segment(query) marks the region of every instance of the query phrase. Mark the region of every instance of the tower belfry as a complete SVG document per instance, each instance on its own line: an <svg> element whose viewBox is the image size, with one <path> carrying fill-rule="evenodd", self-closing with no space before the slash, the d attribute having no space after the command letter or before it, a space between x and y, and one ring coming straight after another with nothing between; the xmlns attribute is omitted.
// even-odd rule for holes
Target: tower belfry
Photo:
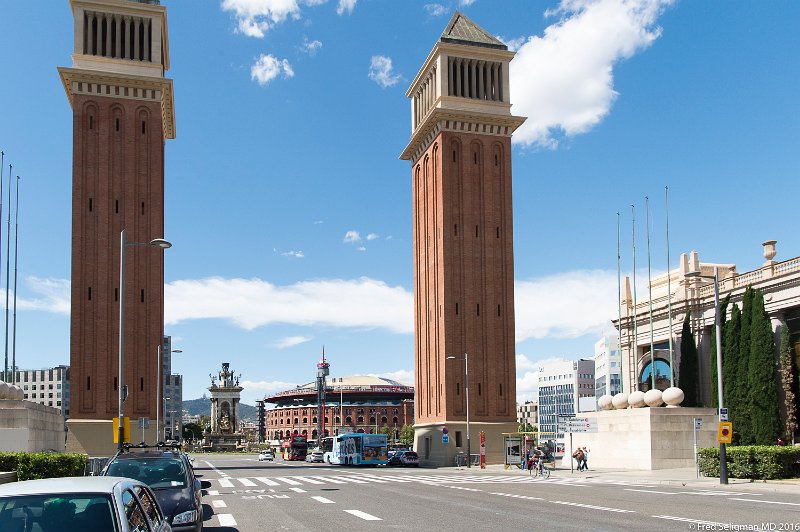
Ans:
<svg viewBox="0 0 800 532"><path fill-rule="evenodd" d="M156 420L159 407L157 349L163 338L163 253L152 247L127 247L125 286L120 287L120 232L125 229L127 243L145 243L164 236L164 141L176 137L172 80L165 77L169 62L166 8L157 0L70 0L74 23L72 66L58 68L73 114L71 326L70 333L71 399L68 448L94 455L113 449L111 422L118 412L118 370L119 300L124 299L124 383L129 388L124 413L133 420L144 417ZM157 433L153 423L145 438L151 442Z"/></svg>
<svg viewBox="0 0 800 532"><path fill-rule="evenodd" d="M471 453L478 454L478 432L485 431L487 458L491 461L502 459L502 432L516 432L515 352L514 345L514 291L511 159L511 135L526 119L511 115L508 66L515 53L460 12L454 14L405 95L411 99L411 140L400 157L412 163L415 328L415 364L416 408L415 447L423 460L451 464L453 454L467 452L469 431L472 440ZM448 427L450 443L442 443L442 428Z"/></svg>

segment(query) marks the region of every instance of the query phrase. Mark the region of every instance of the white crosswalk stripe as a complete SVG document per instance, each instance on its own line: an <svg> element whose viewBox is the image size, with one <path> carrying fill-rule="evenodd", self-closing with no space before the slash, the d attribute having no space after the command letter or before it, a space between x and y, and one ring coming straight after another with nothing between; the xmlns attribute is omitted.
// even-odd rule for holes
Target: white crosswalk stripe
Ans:
<svg viewBox="0 0 800 532"><path fill-rule="evenodd" d="M274 481L271 479L264 477L255 477L256 480L263 483L268 486L276 486L280 485L279 483Z"/></svg>
<svg viewBox="0 0 800 532"><path fill-rule="evenodd" d="M237 479L240 483L246 487L254 487L258 485L254 482L246 478L237 478Z"/></svg>
<svg viewBox="0 0 800 532"><path fill-rule="evenodd" d="M276 477L275 480L278 480L287 484L297 486L297 485L301 485L302 483L292 479L285 477Z"/></svg>

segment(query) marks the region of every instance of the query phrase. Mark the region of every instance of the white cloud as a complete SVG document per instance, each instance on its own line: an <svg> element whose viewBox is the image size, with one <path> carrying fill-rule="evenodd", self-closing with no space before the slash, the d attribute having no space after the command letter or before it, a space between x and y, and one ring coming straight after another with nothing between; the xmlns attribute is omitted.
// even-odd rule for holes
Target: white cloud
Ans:
<svg viewBox="0 0 800 532"><path fill-rule="evenodd" d="M309 41L307 37L304 37L303 43L300 47L301 50L308 54L312 56L316 55L316 54L322 46L322 42L318 40Z"/></svg>
<svg viewBox="0 0 800 532"><path fill-rule="evenodd" d="M617 279L616 272L600 270L583 270L556 274L531 280L516 280L515 285L516 342L531 338L539 339L544 337L573 338L589 333L601 334L613 317L617 315Z"/></svg>
<svg viewBox="0 0 800 532"><path fill-rule="evenodd" d="M48 278L42 278L33 276L29 276L25 280L28 289L40 296L32 299L23 298L18 296L17 303L18 308L22 310L35 310L55 313L69 316L71 311L71 297L70 280L66 279ZM14 297L12 292L9 297Z"/></svg>
<svg viewBox="0 0 800 532"><path fill-rule="evenodd" d="M379 238L379 235L375 233L369 233L366 238L369 241L375 240Z"/></svg>
<svg viewBox="0 0 800 532"><path fill-rule="evenodd" d="M357 249L357 251L361 252L365 252L367 249L367 248L363 246L359 246Z"/></svg>
<svg viewBox="0 0 800 532"><path fill-rule="evenodd" d="M460 7L467 7L473 4L477 0L459 0L459 3Z"/></svg>
<svg viewBox="0 0 800 532"><path fill-rule="evenodd" d="M273 346L279 349L283 349L291 347L305 343L310 341L314 338L303 336L292 336L283 338L276 342Z"/></svg>
<svg viewBox="0 0 800 532"><path fill-rule="evenodd" d="M674 0L562 0L557 9L547 12L545 16L560 16L559 20L545 29L543 37L532 36L519 49L511 64L510 81L514 113L529 118L515 133L514 142L539 147L556 148L560 134L570 137L589 131L607 115L618 94L613 87L613 68L615 64L650 46L661 34L661 28L656 26L656 21L663 11Z"/></svg>
<svg viewBox="0 0 800 532"><path fill-rule="evenodd" d="M516 384L517 402L521 404L526 401L534 399L538 397L538 390L539 368L554 363L565 362L569 360L558 357L550 357L545 359L533 361L523 354L516 354L516 367L517 371L516 380Z"/></svg>
<svg viewBox="0 0 800 532"><path fill-rule="evenodd" d="M229 279L215 277L197 280L182 280L169 283L165 286L165 323L172 325L189 320L206 319L224 319L246 330L279 323L306 326L320 326L377 329L385 329L393 333L408 334L413 333L413 294L400 286L390 287L384 282L364 277L352 280L333 279L304 281L285 286L277 286L260 279Z"/></svg>
<svg viewBox="0 0 800 532"><path fill-rule="evenodd" d="M385 378L396 381L409 386L414 386L414 372L409 370L401 369L396 371L390 372L386 372L377 374L371 373L366 375L378 377Z"/></svg>
<svg viewBox="0 0 800 532"><path fill-rule="evenodd" d="M435 17L441 16L448 13L448 9L444 5L436 3L427 4L423 7L429 15Z"/></svg>
<svg viewBox="0 0 800 532"><path fill-rule="evenodd" d="M223 0L221 6L224 11L232 11L237 19L237 32L250 37L263 38L270 28L284 21L288 18L296 19L300 18L300 8L297 0Z"/></svg>
<svg viewBox="0 0 800 532"><path fill-rule="evenodd" d="M292 258L298 258L300 259L305 257L304 252L300 250L297 251L291 250L283 252L279 252L280 255L285 257Z"/></svg>
<svg viewBox="0 0 800 532"><path fill-rule="evenodd" d="M251 68L251 79L257 81L259 85L264 86L281 74L284 78L289 78L294 76L294 72L287 59L279 59L272 55L266 54L262 54Z"/></svg>
<svg viewBox="0 0 800 532"><path fill-rule="evenodd" d="M336 11L337 15L342 15L346 12L351 15L357 3L357 0L339 0Z"/></svg>
<svg viewBox="0 0 800 532"><path fill-rule="evenodd" d="M362 241L359 231L351 230L346 232L343 242L352 244Z"/></svg>
<svg viewBox="0 0 800 532"><path fill-rule="evenodd" d="M510 51L517 51L528 41L528 37L507 38L500 36L496 36L497 39L506 44Z"/></svg>
<svg viewBox="0 0 800 532"><path fill-rule="evenodd" d="M377 55L372 57L368 77L384 88L392 86L396 84L402 79L400 75L393 72L392 58L384 56Z"/></svg>

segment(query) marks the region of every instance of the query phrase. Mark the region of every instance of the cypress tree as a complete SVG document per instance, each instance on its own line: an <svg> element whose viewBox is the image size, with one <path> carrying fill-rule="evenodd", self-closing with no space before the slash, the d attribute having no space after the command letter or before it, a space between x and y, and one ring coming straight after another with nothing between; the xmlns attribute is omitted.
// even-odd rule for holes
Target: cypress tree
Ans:
<svg viewBox="0 0 800 532"><path fill-rule="evenodd" d="M749 386L750 344L750 334L752 322L753 298L754 292L751 287L747 287L743 295L740 333L739 338L739 355L735 370L735 376L728 388L736 387L734 394L735 401L734 407L737 412L744 415L729 418L734 422L734 432L740 434L739 442L743 445L748 445L753 443L751 424L752 405L750 401Z"/></svg>
<svg viewBox="0 0 800 532"><path fill-rule="evenodd" d="M746 367L747 361L742 362L739 344L741 331L741 312L735 303L732 308L731 317L724 328L723 349L723 368L724 406L729 409L730 419L739 420L741 409L741 392L744 388L736 380L739 366L744 363ZM738 422L735 431L739 432Z"/></svg>
<svg viewBox="0 0 800 532"><path fill-rule="evenodd" d="M700 406L699 400L698 379L698 361L696 344L691 331L690 317L690 313L687 311L681 334L680 352L679 383L685 397L682 406L687 407L695 407Z"/></svg>
<svg viewBox="0 0 800 532"><path fill-rule="evenodd" d="M779 359L779 370L783 397L783 401L786 417L783 433L788 441L794 444L794 434L798 427L797 418L797 410L795 400L796 395L794 390L795 374L792 352L787 324L784 321L781 325Z"/></svg>
<svg viewBox="0 0 800 532"><path fill-rule="evenodd" d="M713 408L719 409L718 392L717 363L716 334L716 327L714 324L711 329L711 347L709 355L709 373L711 396L711 404ZM730 302L730 294L728 294L719 306L721 330L724 331L727 314L727 307Z"/></svg>
<svg viewBox="0 0 800 532"><path fill-rule="evenodd" d="M780 421L778 411L777 377L774 338L771 322L765 310L763 294L760 290L755 290L753 299L750 334L749 385L748 395L751 417L751 442L758 445L769 445L774 444L780 434Z"/></svg>

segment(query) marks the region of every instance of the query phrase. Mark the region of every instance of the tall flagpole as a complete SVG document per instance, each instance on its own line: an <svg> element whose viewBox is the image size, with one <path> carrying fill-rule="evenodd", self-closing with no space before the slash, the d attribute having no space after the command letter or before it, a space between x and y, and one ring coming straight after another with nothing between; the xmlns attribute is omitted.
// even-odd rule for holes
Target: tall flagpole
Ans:
<svg viewBox="0 0 800 532"><path fill-rule="evenodd" d="M17 175L16 186L16 194L15 225L15 238L14 287L13 318L12 347L12 371L14 384L16 384L16 348L17 302L18 258L18 229L19 193L19 187L20 177Z"/></svg>
<svg viewBox="0 0 800 532"><path fill-rule="evenodd" d="M633 345L634 359L634 368L638 366L638 338L637 323L638 319L637 310L636 272L636 262L635 239L635 209L634 205L631 205L632 213L632 239L633 261L633 317L634 341Z"/></svg>
<svg viewBox="0 0 800 532"><path fill-rule="evenodd" d="M2 219L3 195L3 191L2 166L0 166L0 223ZM8 350L6 347L5 353L4 364L3 381L8 383ZM2 230L0 226L0 254L1 252ZM11 164L9 164L9 175L10 177L13 168ZM0 273L2 268L2 264L0 260Z"/></svg>
<svg viewBox="0 0 800 532"><path fill-rule="evenodd" d="M648 196L645 196L646 204L646 228L647 240L648 274L649 308L650 340L650 365L652 389L656 389L654 358L654 339L653 322L652 299L651 263L650 252L649 210L649 200Z"/></svg>
<svg viewBox="0 0 800 532"><path fill-rule="evenodd" d="M669 235L668 208L668 186L665 186L666 224L666 237L667 267L668 289L668 315L669 337L669 356L670 378L670 386L674 388L673 351L673 331L671 305L671 273Z"/></svg>
<svg viewBox="0 0 800 532"><path fill-rule="evenodd" d="M9 301L10 279L10 238L11 198L11 181L12 175L9 171L8 186L8 194L7 225L7 245L6 278L5 316L5 360L8 361L9 353ZM15 372L13 366L11 369L12 374Z"/></svg>
<svg viewBox="0 0 800 532"><path fill-rule="evenodd" d="M624 368L622 362L621 339L622 323L621 300L621 273L620 234L620 213L617 211L617 262L618 284L618 297L617 301L618 311L618 351L620 358L621 383L622 387L621 392L625 393L625 381ZM609 375L610 373L611 362L609 360ZM610 388L608 392L610 396Z"/></svg>

